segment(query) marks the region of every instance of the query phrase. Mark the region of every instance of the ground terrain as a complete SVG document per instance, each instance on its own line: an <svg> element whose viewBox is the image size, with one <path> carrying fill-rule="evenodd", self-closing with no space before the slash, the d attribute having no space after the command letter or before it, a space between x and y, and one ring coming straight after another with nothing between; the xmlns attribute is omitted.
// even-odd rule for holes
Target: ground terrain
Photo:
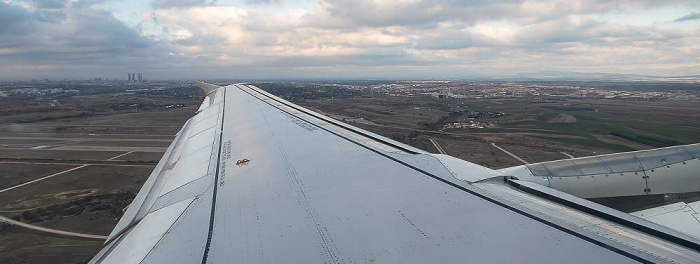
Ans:
<svg viewBox="0 0 700 264"><path fill-rule="evenodd" d="M204 94L188 84L167 83L158 85L91 85L75 86L81 91L59 96L0 98L0 215L33 225L87 234L108 235L126 207L145 181L184 122L194 114ZM437 144L449 155L495 169L536 162L700 142L700 108L697 101L636 101L570 98L530 98L526 99L498 98L439 98L431 96L391 96L366 90L349 90L325 85L295 86L291 88L283 83L258 83L260 87L294 102L359 127L434 153L438 153ZM0 263L80 263L86 261L102 247L101 241L53 235L0 223ZM455 124L477 124L469 128L448 125ZM499 150L496 145L516 155L518 159ZM50 84L36 84L42 87Z"/></svg>

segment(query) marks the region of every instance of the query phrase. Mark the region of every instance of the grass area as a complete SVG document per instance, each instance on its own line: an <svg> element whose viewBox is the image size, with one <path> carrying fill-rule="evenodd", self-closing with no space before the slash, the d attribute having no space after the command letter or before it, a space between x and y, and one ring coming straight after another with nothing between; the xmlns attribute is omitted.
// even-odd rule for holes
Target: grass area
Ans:
<svg viewBox="0 0 700 264"><path fill-rule="evenodd" d="M539 114L537 120L528 120L509 123L502 125L513 128L533 128L551 130L561 134L582 136L586 139L549 138L552 140L567 143L587 145L622 151L635 150L630 147L602 142L593 135L623 135L626 139L659 147L700 142L700 126L689 124L677 124L648 121L644 121L597 112L567 112L578 119L575 123L547 123L546 120L561 113L556 111L549 111Z"/></svg>
<svg viewBox="0 0 700 264"><path fill-rule="evenodd" d="M122 141L81 141L69 144L75 146L110 146L131 147L168 147L171 143L171 141L129 141L126 140Z"/></svg>
<svg viewBox="0 0 700 264"><path fill-rule="evenodd" d="M537 120L542 122L546 122L554 118L558 115L558 113L553 111L549 111L547 112L541 113L537 116Z"/></svg>
<svg viewBox="0 0 700 264"><path fill-rule="evenodd" d="M125 153L118 151L84 151L62 150L40 150L18 149L3 149L0 153L0 158L11 158L20 159L24 158L37 159L70 160L103 160Z"/></svg>
<svg viewBox="0 0 700 264"><path fill-rule="evenodd" d="M159 161L162 157L164 154L164 152L134 152L121 157L120 157L114 160L140 161Z"/></svg>
<svg viewBox="0 0 700 264"><path fill-rule="evenodd" d="M140 188L150 174L153 169L152 167L120 167L117 169L107 166L88 166L54 177L5 192L0 193L0 210L12 210L33 208L56 204L78 199L91 195L122 192L128 192L137 193Z"/></svg>
<svg viewBox="0 0 700 264"><path fill-rule="evenodd" d="M438 100L434 98L425 96L407 97L393 97L382 95L378 95L374 97L361 97L329 99L308 100L301 102L297 102L307 107L317 109L322 109L326 112L349 117L360 117L382 125L416 129L425 129L427 124L431 124L437 122L443 116L455 112L463 110L461 103L455 100Z"/></svg>
<svg viewBox="0 0 700 264"><path fill-rule="evenodd" d="M58 172L72 168L78 165L49 164L30 164L8 163L0 163L0 189L2 189L26 182L52 174Z"/></svg>
<svg viewBox="0 0 700 264"><path fill-rule="evenodd" d="M6 216L19 221L49 228L60 230L72 231L82 233L108 235L117 223L122 214L122 210L129 205L136 193L126 192L116 193L93 195L88 196L62 203L34 209Z"/></svg>
<svg viewBox="0 0 700 264"><path fill-rule="evenodd" d="M173 135L178 132L186 120L195 115L197 107L184 107L180 108L151 110L140 112L115 114L113 115L98 115L67 120L43 122L40 124L46 126L52 131L57 133L104 134L129 134L133 137L137 135Z"/></svg>
<svg viewBox="0 0 700 264"><path fill-rule="evenodd" d="M8 126L17 126L20 124L0 124L0 137L35 137L38 139L26 139L33 142L39 140L48 140L38 138L50 138L50 140L62 141L69 140L73 140L77 138L107 138L124 139L126 140L135 138L146 139L167 139L172 140L176 137L173 135L143 134L138 135L126 134L106 134L70 133L59 133L61 134L53 133L29 132L24 133L12 132L3 132L3 129L7 129ZM42 125L33 125L34 127L39 126L51 127L48 125L40 124ZM24 124L20 126L28 127L29 125Z"/></svg>
<svg viewBox="0 0 700 264"><path fill-rule="evenodd" d="M64 141L53 140L33 139L1 139L0 137L0 145L46 145L59 143ZM17 136L19 135L14 135Z"/></svg>
<svg viewBox="0 0 700 264"><path fill-rule="evenodd" d="M47 236L31 231L11 226L0 227L0 263L16 263L29 264L54 263L58 264L65 263L75 264L84 262L96 254L103 246L101 241L96 241L62 238Z"/></svg>

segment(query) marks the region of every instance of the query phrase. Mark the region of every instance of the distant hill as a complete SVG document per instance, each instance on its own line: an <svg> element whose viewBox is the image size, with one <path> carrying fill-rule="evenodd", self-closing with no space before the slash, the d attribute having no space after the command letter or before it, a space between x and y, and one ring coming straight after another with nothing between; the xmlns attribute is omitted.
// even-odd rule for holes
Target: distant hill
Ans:
<svg viewBox="0 0 700 264"><path fill-rule="evenodd" d="M594 73L588 73L568 71L540 71L542 72L522 73L515 75L517 76L506 78L494 78L494 80L519 81L647 81L680 82L700 82L700 75L668 76L658 76L648 75L628 74L606 73L602 72Z"/></svg>

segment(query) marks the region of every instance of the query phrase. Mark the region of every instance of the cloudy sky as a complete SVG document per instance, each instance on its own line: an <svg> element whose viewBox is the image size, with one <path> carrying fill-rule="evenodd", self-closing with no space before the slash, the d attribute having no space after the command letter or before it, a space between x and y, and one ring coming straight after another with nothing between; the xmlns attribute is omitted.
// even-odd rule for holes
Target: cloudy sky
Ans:
<svg viewBox="0 0 700 264"><path fill-rule="evenodd" d="M313 78L336 79L434 79L514 76L520 73L551 71L597 72L660 75L700 75L700 0L583 0L561 1L535 0L454 0L436 1L402 0L315 1L289 0L0 0L0 80L43 78L57 79L126 78L126 72L143 72L148 79L302 79Z"/></svg>

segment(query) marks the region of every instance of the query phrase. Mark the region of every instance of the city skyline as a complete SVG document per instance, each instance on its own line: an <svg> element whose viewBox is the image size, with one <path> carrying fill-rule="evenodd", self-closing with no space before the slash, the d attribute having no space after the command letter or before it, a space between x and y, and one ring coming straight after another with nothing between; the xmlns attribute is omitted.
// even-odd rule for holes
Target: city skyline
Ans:
<svg viewBox="0 0 700 264"><path fill-rule="evenodd" d="M2 0L0 6L0 80L59 79L122 79L125 72L147 72L150 79L424 79L505 78L529 73L566 72L627 74L662 76L700 75L700 3L693 1L356 1L258 1L156 0L152 1L74 0L24 1Z"/></svg>

